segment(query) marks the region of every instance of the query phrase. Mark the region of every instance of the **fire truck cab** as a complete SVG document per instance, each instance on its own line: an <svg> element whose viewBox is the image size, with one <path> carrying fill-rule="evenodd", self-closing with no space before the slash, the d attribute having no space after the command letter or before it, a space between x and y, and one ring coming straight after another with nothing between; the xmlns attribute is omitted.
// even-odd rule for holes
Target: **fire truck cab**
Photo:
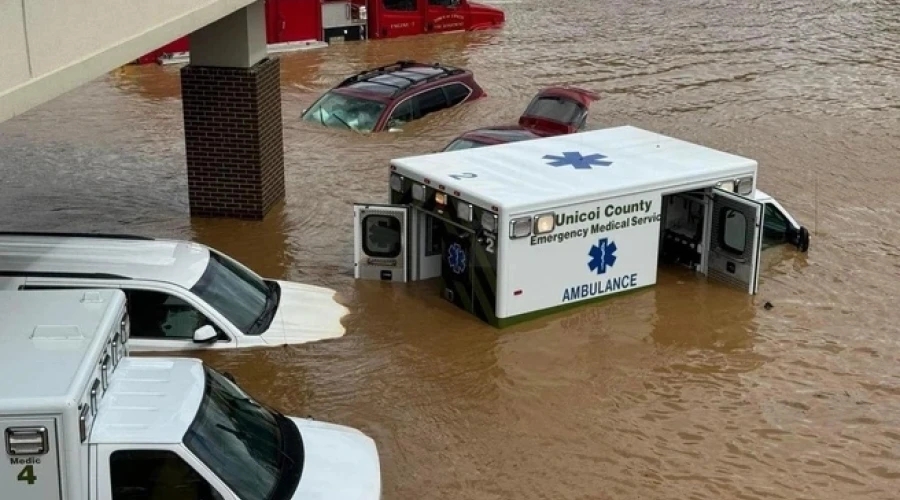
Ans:
<svg viewBox="0 0 900 500"><path fill-rule="evenodd" d="M458 31L470 31L499 28L505 23L505 13L494 7L467 0L354 0L355 3L368 3L368 9L370 38L389 38L412 35Z"/></svg>
<svg viewBox="0 0 900 500"><path fill-rule="evenodd" d="M468 0L265 0L266 38L270 54L322 47L332 42L388 38L457 31L469 31L501 28L505 22L505 13L500 9ZM185 36L139 58L136 62L140 64L152 63L171 64L187 62L189 49L188 37Z"/></svg>

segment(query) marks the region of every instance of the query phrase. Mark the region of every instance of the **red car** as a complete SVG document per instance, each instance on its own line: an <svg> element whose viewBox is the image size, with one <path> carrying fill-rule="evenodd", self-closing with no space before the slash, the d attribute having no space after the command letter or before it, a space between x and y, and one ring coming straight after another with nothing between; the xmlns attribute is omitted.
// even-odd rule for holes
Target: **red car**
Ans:
<svg viewBox="0 0 900 500"><path fill-rule="evenodd" d="M438 111L483 97L486 93L475 81L471 71L437 64L427 64L410 61L399 61L393 64L361 72L346 79L319 98L312 106L303 112L302 119L332 127L351 129L360 132L377 132L398 128L404 124Z"/></svg>
<svg viewBox="0 0 900 500"><path fill-rule="evenodd" d="M572 133L582 130L585 124L591 103L600 98L596 93L588 90L569 87L552 87L543 90L536 95L521 116L517 125L498 126L475 129L462 134L449 143L442 151L466 149Z"/></svg>

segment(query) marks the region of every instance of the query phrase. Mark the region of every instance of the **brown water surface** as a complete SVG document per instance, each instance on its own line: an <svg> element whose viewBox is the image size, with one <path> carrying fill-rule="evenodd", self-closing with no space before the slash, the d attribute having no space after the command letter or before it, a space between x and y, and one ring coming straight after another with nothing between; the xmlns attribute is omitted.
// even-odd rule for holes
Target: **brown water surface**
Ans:
<svg viewBox="0 0 900 500"><path fill-rule="evenodd" d="M202 354L214 366L232 371L253 394L284 411L358 426L376 439L382 456L385 499L896 499L900 493L900 214L900 4L892 0L512 0L499 3L508 13L508 26L502 31L347 44L284 56L282 77L288 192L286 202L261 223L191 219L188 215L178 71L168 67L126 67L0 126L0 224L3 228L121 232L193 239L218 247L264 274L334 287L352 309L345 338L286 349ZM750 298L677 270L662 270L656 288L501 331L483 326L416 285L390 287L352 280L352 201L385 201L387 159L436 150L466 128L514 121L535 91L545 85L580 84L603 94L593 109L591 127L633 124L760 160L760 187L774 195L815 234L807 256L784 248L765 252L761 294ZM350 72L405 57L471 67L490 97L428 118L400 133L364 137L297 122L298 115L316 96Z"/></svg>

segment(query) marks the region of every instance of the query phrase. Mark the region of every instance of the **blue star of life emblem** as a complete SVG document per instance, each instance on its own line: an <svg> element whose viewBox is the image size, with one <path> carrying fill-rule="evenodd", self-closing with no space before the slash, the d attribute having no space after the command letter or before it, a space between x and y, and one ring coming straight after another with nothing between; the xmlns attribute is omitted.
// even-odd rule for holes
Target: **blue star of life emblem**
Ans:
<svg viewBox="0 0 900 500"><path fill-rule="evenodd" d="M592 246L588 254L591 258L588 264L589 269L596 272L599 275L604 274L608 268L613 266L617 258L615 254L617 248L616 244L606 238L601 238L597 244Z"/></svg>
<svg viewBox="0 0 900 500"><path fill-rule="evenodd" d="M450 268L455 274L460 274L466 269L466 255L460 244L454 242L448 249L447 257Z"/></svg>
<svg viewBox="0 0 900 500"><path fill-rule="evenodd" d="M546 155L542 158L549 161L548 165L555 167L571 166L576 169L590 169L594 166L609 166L613 162L604 160L607 156L600 154L592 154L585 156L578 152L563 152L562 155Z"/></svg>

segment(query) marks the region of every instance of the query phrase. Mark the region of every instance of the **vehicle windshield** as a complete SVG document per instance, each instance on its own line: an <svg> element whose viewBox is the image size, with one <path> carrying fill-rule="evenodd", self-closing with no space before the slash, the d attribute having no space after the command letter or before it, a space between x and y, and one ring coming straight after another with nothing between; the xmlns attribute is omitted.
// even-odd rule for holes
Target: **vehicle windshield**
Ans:
<svg viewBox="0 0 900 500"><path fill-rule="evenodd" d="M283 457L282 446L282 433L274 414L251 399L234 384L214 370L204 366L206 381L205 393L196 417L186 433L183 441L186 447L235 493L243 500L268 500L272 498L281 477Z"/></svg>
<svg viewBox="0 0 900 500"><path fill-rule="evenodd" d="M350 129L361 132L371 132L376 125L386 105L380 102L342 94L331 91L323 96L310 107L303 116L304 120L315 123L319 123L331 127Z"/></svg>
<svg viewBox="0 0 900 500"><path fill-rule="evenodd" d="M451 151L476 148L482 147L487 145L486 144L466 139L457 139L450 143L443 151Z"/></svg>
<svg viewBox="0 0 900 500"><path fill-rule="evenodd" d="M245 334L254 335L262 333L268 326L276 306L276 293L273 286L268 285L263 279L218 252L210 250L210 258L205 272L190 290L214 308Z"/></svg>

